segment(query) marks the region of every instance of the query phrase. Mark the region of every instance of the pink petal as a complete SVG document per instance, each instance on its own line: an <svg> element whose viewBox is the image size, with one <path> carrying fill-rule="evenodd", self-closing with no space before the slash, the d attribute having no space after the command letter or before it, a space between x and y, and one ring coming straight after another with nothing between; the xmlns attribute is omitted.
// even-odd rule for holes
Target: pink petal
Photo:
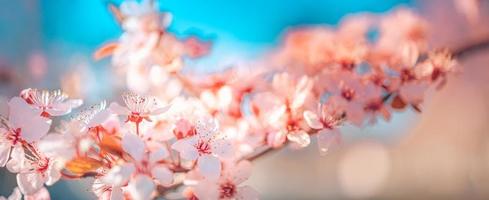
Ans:
<svg viewBox="0 0 489 200"><path fill-rule="evenodd" d="M60 167L59 163L56 163L56 160L51 160L50 163L47 173L45 174L46 178L46 182L45 182L47 186L50 186L57 182L61 177L61 173L60 172L62 168Z"/></svg>
<svg viewBox="0 0 489 200"><path fill-rule="evenodd" d="M159 115L164 113L168 111L171 107L171 105L168 105L161 108L158 108L152 111L151 114L154 115Z"/></svg>
<svg viewBox="0 0 489 200"><path fill-rule="evenodd" d="M118 115L128 115L130 114L130 110L127 108L122 106L115 102L112 102L109 107L108 109L109 109L114 113Z"/></svg>
<svg viewBox="0 0 489 200"><path fill-rule="evenodd" d="M341 142L341 136L339 132L340 131L328 129L322 129L317 135L317 141L319 149L321 155L326 155L331 148L338 146Z"/></svg>
<svg viewBox="0 0 489 200"><path fill-rule="evenodd" d="M293 142L297 144L302 148L308 146L310 143L310 137L308 133L302 130L298 130L300 131L295 131L288 134L287 133L287 138L288 140Z"/></svg>
<svg viewBox="0 0 489 200"><path fill-rule="evenodd" d="M417 46L415 44L411 42L412 43L407 43L403 45L402 44L401 50L402 48L401 56L402 64L406 67L413 67L418 59L419 55L419 51Z"/></svg>
<svg viewBox="0 0 489 200"><path fill-rule="evenodd" d="M197 150L194 145L196 145L198 140L197 136L193 136L193 137L181 139L176 141L172 146L172 150L173 149L179 152L181 157L184 159L189 160L195 160L197 159L199 155Z"/></svg>
<svg viewBox="0 0 489 200"><path fill-rule="evenodd" d="M321 123L319 118L317 114L310 111L304 111L303 116L305 120L309 127L310 127L314 129L319 129L323 128L323 124Z"/></svg>
<svg viewBox="0 0 489 200"><path fill-rule="evenodd" d="M135 169L134 165L130 163L125 163L125 164L112 167L102 179L102 183L103 182L108 185L118 186L122 186L126 184L128 181L131 175L134 173Z"/></svg>
<svg viewBox="0 0 489 200"><path fill-rule="evenodd" d="M286 140L287 133L286 133L283 131L275 131L277 132L272 132L267 135L267 141L268 145L272 146L273 147L278 147L282 145Z"/></svg>
<svg viewBox="0 0 489 200"><path fill-rule="evenodd" d="M138 175L140 176L137 176L131 181L127 187L127 189L132 199L137 200L146 200L151 199L152 194L155 188L155 186L151 178L147 176L143 175Z"/></svg>
<svg viewBox="0 0 489 200"><path fill-rule="evenodd" d="M70 105L71 104L61 103L59 104L53 105L53 107L49 109L46 109L46 112L53 116L60 116L65 115L71 112L72 108Z"/></svg>
<svg viewBox="0 0 489 200"><path fill-rule="evenodd" d="M24 196L24 200L51 200L50 195L48 191L45 187L41 187L43 188L41 189L35 193L30 195L26 195Z"/></svg>
<svg viewBox="0 0 489 200"><path fill-rule="evenodd" d="M13 124L14 128L20 128L17 126L24 124L26 117L31 118L37 114L22 98L18 97L14 97L8 102L9 108L9 121Z"/></svg>
<svg viewBox="0 0 489 200"><path fill-rule="evenodd" d="M38 144L38 147L41 152L46 155L61 158L65 160L69 160L73 158L76 152L76 151L73 145L73 138L67 135L60 134L56 133L51 133L42 138Z"/></svg>
<svg viewBox="0 0 489 200"><path fill-rule="evenodd" d="M157 166L153 168L151 172L153 176L158 182L164 186L168 186L168 185L172 184L173 180L173 174L167 167L163 166Z"/></svg>
<svg viewBox="0 0 489 200"><path fill-rule="evenodd" d="M126 133L122 139L122 146L125 152L127 152L134 160L138 161L138 162L142 160L145 152L145 144L143 140L138 136L134 134L130 133Z"/></svg>
<svg viewBox="0 0 489 200"><path fill-rule="evenodd" d="M204 90L200 95L200 99L204 104L206 106L212 109L217 109L219 105L217 104L219 103L216 97L212 92L208 90Z"/></svg>
<svg viewBox="0 0 489 200"><path fill-rule="evenodd" d="M211 155L204 155L199 157L198 162L198 169L202 176L209 180L216 180L219 178L221 171L221 164L220 160L216 157Z"/></svg>
<svg viewBox="0 0 489 200"><path fill-rule="evenodd" d="M291 104L291 108L293 109L297 109L304 105L305 101L308 96L313 85L311 81L306 77L308 76L303 76L299 81L296 86L296 88L293 100Z"/></svg>
<svg viewBox="0 0 489 200"><path fill-rule="evenodd" d="M75 108L76 108L82 105L83 104L83 100L79 99L71 99L67 100L64 104L68 104L72 109Z"/></svg>
<svg viewBox="0 0 489 200"><path fill-rule="evenodd" d="M233 147L231 141L222 139L220 139L212 142L212 152L217 155L224 158L229 158L233 156Z"/></svg>
<svg viewBox="0 0 489 200"><path fill-rule="evenodd" d="M418 104L422 102L424 98L425 91L429 88L427 84L413 83L409 83L404 85L400 88L399 94L400 96L405 102L413 104Z"/></svg>
<svg viewBox="0 0 489 200"><path fill-rule="evenodd" d="M1 141L0 144L0 167L4 167L6 164L9 158L10 153L11 149L11 144L7 142L3 141Z"/></svg>
<svg viewBox="0 0 489 200"><path fill-rule="evenodd" d="M214 182L205 181L201 181L194 189L193 191L196 197L197 197L202 200L212 200L219 199L219 193L220 195L219 189L219 185L218 185Z"/></svg>
<svg viewBox="0 0 489 200"><path fill-rule="evenodd" d="M364 121L366 116L365 111L363 107L360 103L354 103L352 102L348 104L346 108L347 116L348 120L353 124L358 127L362 127Z"/></svg>
<svg viewBox="0 0 489 200"><path fill-rule="evenodd" d="M112 190L110 194L110 200L123 200L124 198L123 192L121 188L119 187L112 187Z"/></svg>
<svg viewBox="0 0 489 200"><path fill-rule="evenodd" d="M231 180L237 185L245 181L251 176L252 170L252 166L251 162L244 160L240 162L231 170L231 171L229 175L231 176Z"/></svg>
<svg viewBox="0 0 489 200"><path fill-rule="evenodd" d="M149 157L149 161L151 164L163 160L169 156L169 152L168 152L167 148L160 148L151 152L150 153Z"/></svg>
<svg viewBox="0 0 489 200"><path fill-rule="evenodd" d="M221 108L225 108L229 106L232 102L233 98L233 92L230 86L224 86L219 90L217 94L218 100L219 105L217 105Z"/></svg>
<svg viewBox="0 0 489 200"><path fill-rule="evenodd" d="M37 141L45 135L46 135L49 130L51 125L51 120L47 121L47 120L38 116L28 119L29 121L22 125L21 130L21 137L30 143Z"/></svg>
<svg viewBox="0 0 489 200"><path fill-rule="evenodd" d="M18 97L15 97L10 100L9 105L9 121L13 124L14 128L21 128L21 137L30 143L38 140L46 134L50 128L50 120L43 118L36 113L24 100Z"/></svg>
<svg viewBox="0 0 489 200"><path fill-rule="evenodd" d="M11 152L10 158L12 158L7 162L6 166L9 171L13 173L18 173L26 169L27 168L25 160L25 155L24 150L21 146L17 145L15 146L14 146Z"/></svg>
<svg viewBox="0 0 489 200"><path fill-rule="evenodd" d="M16 177L18 186L21 192L25 195L31 195L43 188L43 184L44 182L41 175L37 173L33 172L31 173L18 173Z"/></svg>
<svg viewBox="0 0 489 200"><path fill-rule="evenodd" d="M104 123L105 122L109 119L112 114L111 110L110 109L106 109L104 110L103 110L98 113L91 119L87 125L89 127L94 127Z"/></svg>
<svg viewBox="0 0 489 200"><path fill-rule="evenodd" d="M236 200L258 200L259 198L259 194L256 190L249 186L242 186L237 189Z"/></svg>

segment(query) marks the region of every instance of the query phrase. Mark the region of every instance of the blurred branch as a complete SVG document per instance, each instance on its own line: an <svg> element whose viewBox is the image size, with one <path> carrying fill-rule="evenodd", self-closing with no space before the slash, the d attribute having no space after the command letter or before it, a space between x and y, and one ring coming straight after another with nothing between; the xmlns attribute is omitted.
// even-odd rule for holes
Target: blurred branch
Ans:
<svg viewBox="0 0 489 200"><path fill-rule="evenodd" d="M489 49L489 35L486 35L475 40L464 44L458 47L453 49L452 52L453 57L460 59L461 59L471 54L482 50Z"/></svg>

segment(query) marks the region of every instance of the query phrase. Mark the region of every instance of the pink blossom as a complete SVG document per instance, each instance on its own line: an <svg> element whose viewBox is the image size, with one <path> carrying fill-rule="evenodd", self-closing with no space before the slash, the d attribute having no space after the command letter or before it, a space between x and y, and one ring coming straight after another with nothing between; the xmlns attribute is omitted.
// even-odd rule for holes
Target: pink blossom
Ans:
<svg viewBox="0 0 489 200"><path fill-rule="evenodd" d="M251 163L247 161L241 161L235 165L231 164L224 166L222 174L217 181L201 180L195 187L193 191L195 195L198 199L205 200L219 199L222 200L232 199L243 200L251 200L258 199L258 192L249 186L239 186L244 182L250 177L251 173Z"/></svg>
<svg viewBox="0 0 489 200"><path fill-rule="evenodd" d="M130 122L135 123L136 127L137 134L139 134L139 125L144 121L152 122L150 117L162 114L166 112L171 106L160 106L158 101L156 97L150 96L144 96L129 92L123 95L122 97L125 103L126 107L121 106L115 102L111 103L109 109L116 114L126 117L126 122Z"/></svg>
<svg viewBox="0 0 489 200"><path fill-rule="evenodd" d="M32 160L26 160L27 162L25 168L20 171L17 175L17 183L19 188L23 194L27 195L31 195L36 193L43 188L44 183L49 186L54 184L56 182L61 178L60 172L62 168L60 164L55 160L49 159L51 158L42 157Z"/></svg>
<svg viewBox="0 0 489 200"><path fill-rule="evenodd" d="M53 90L53 91L33 89L29 88L22 91L21 96L24 100L39 112L41 116L49 118L53 116L59 116L64 115L70 113L72 109L79 107L83 102L82 100L78 99L68 99L68 96L64 94L59 90Z"/></svg>
<svg viewBox="0 0 489 200"><path fill-rule="evenodd" d="M165 148L153 149L148 149L146 142L136 135L131 133L126 133L122 140L122 146L125 152L127 152L133 160L133 162L114 166L101 178L101 182L106 185L99 185L98 194L102 196L107 195L115 195L120 196L119 192L122 187L133 199L140 199L142 200L150 198L156 186L156 183L166 186L170 185L173 181L173 173L167 166L158 162L163 160L169 156L169 152ZM99 190L102 188L106 188L101 191ZM113 192L117 190L117 194Z"/></svg>
<svg viewBox="0 0 489 200"><path fill-rule="evenodd" d="M38 145L41 152L64 161L68 161L77 156L85 154L95 142L91 135L86 133L92 128L97 129L100 125L108 120L112 113L109 109L105 109L106 105L105 101L101 102L101 103L93 105L77 114L68 122L63 121L61 125L55 133L51 133L42 138Z"/></svg>
<svg viewBox="0 0 489 200"><path fill-rule="evenodd" d="M10 161L11 165L18 165L13 163L18 163L23 164L24 152L22 145L25 143L31 143L37 141L47 133L50 127L50 121L40 116L22 99L18 97L14 97L9 102L9 118L8 120L0 116L0 121L3 128L0 128L0 166L3 167ZM13 159L9 160L9 155Z"/></svg>
<svg viewBox="0 0 489 200"><path fill-rule="evenodd" d="M317 141L319 149L321 155L325 155L331 148L337 146L341 141L341 135L337 127L342 123L343 117L341 111L339 113L334 107L332 108L327 104L325 105L321 105L318 112L306 111L303 113L305 121L306 121L309 127L318 131L317 134Z"/></svg>
<svg viewBox="0 0 489 200"><path fill-rule="evenodd" d="M208 179L213 180L217 179L220 176L221 166L220 158L230 157L232 154L232 147L230 142L224 138L219 138L219 128L217 122L212 118L201 118L196 125L197 134L190 137L178 140L172 145L172 148L179 152L182 158L188 160L197 160L197 165L200 173Z"/></svg>

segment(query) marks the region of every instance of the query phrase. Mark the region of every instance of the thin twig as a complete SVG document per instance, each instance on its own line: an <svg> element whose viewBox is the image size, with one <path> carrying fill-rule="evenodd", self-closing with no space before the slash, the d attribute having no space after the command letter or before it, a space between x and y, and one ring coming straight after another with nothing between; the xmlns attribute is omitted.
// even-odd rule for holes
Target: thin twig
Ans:
<svg viewBox="0 0 489 200"><path fill-rule="evenodd" d="M258 153L247 158L245 158L245 160L252 161L253 161L257 159L264 156L265 155L270 154L270 153L278 151L278 150L282 148L278 147L280 148L267 147L266 149Z"/></svg>

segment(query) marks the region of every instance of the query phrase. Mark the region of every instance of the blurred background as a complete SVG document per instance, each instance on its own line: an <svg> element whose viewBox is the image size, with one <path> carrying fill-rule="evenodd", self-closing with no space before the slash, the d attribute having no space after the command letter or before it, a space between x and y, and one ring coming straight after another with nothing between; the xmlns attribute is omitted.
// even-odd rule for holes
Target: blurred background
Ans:
<svg viewBox="0 0 489 200"><path fill-rule="evenodd" d="M343 147L321 158L314 144L303 150L286 150L258 160L254 166L254 173L248 183L260 192L263 199L489 199L489 100L489 51L478 51L459 60L464 72L450 78L447 86L440 91L429 95L423 106L423 115L408 111L394 116L393 121L362 129L351 127L342 128L344 139ZM481 36L489 34L489 1L481 0L479 23L468 23L464 15L455 8L454 1L444 0L346 0L342 1L324 0L234 0L160 0L160 9L173 13L173 21L169 29L180 36L195 35L214 42L211 54L206 58L191 62L188 67L197 71L219 70L231 63L256 57L278 44L284 32L290 27L319 24L334 26L347 15L369 12L374 13L383 13L399 7L408 7L419 13L431 23L430 47L456 47ZM115 87L108 59L96 63L91 57L93 52L105 42L115 40L121 35L121 30L108 10L106 0L20 0L14 1L0 0L0 98L15 95L23 88L61 88L76 91L90 103L105 99L112 99ZM61 181L48 188L53 199L93 199L90 189L90 179L82 182ZM15 184L15 178L4 170L0 169L0 195L9 195ZM70 83L80 81L84 84L78 86Z"/></svg>

